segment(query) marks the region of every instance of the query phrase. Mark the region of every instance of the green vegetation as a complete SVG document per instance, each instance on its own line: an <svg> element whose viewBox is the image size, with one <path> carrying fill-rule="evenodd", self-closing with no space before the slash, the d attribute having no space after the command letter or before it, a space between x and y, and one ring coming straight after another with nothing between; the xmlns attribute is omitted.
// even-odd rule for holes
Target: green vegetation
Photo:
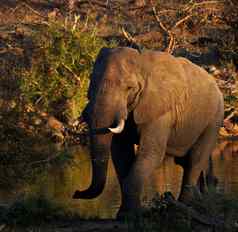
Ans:
<svg viewBox="0 0 238 232"><path fill-rule="evenodd" d="M50 20L36 25L32 24L28 25L18 24L19 29L12 34L10 24L6 31L7 44L10 48L0 58L1 69L0 86L0 158L0 173L3 177L0 181L0 186L4 187L10 187L16 183L20 184L23 181L32 181L40 172L47 172L49 166L55 161L62 163L70 159L63 147L60 152L57 143L61 143L63 136L58 128L63 123L67 124L70 120L74 120L79 116L87 101L86 95L89 81L89 77L96 57L101 48L107 46L115 46L115 43L109 43L95 35L97 31L95 26L85 28L85 24L79 21L79 17L75 16L73 20L64 19L56 21ZM50 122L52 116L55 122ZM46 162L36 162L44 159ZM31 163L37 163L37 165L31 165Z"/></svg>
<svg viewBox="0 0 238 232"><path fill-rule="evenodd" d="M86 94L90 75L94 61L101 47L111 46L103 40L96 36L96 27L89 31L85 31L79 24L77 15L74 22L50 22L34 33L34 39L36 42L39 57L35 61L30 69L24 73L20 87L23 95L28 103L52 114L54 114L54 106L63 101L71 101L71 115L66 115L70 112L63 112L66 116L75 118L78 117L86 102Z"/></svg>

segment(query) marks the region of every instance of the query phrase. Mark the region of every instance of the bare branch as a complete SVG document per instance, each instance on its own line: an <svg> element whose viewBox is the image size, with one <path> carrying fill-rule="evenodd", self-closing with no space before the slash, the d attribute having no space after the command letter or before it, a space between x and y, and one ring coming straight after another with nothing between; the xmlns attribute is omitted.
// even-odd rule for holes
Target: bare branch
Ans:
<svg viewBox="0 0 238 232"><path fill-rule="evenodd" d="M169 34L170 32L169 31L164 25L161 21L158 15L157 14L155 7L153 5L152 9L155 17L160 26L165 32Z"/></svg>
<svg viewBox="0 0 238 232"><path fill-rule="evenodd" d="M128 41L129 42L136 44L137 44L136 38L135 40L130 34L128 34L130 33L126 31L124 27L121 27L122 34L124 35L124 36Z"/></svg>
<svg viewBox="0 0 238 232"><path fill-rule="evenodd" d="M194 15L188 15L186 16L177 22L176 23L173 27L172 30L180 25L193 16Z"/></svg>
<svg viewBox="0 0 238 232"><path fill-rule="evenodd" d="M215 0L213 1L207 1L191 4L193 5L187 6L184 10L184 11L188 11L190 12L195 8L203 5L212 4L223 4L226 2L222 0L221 1L217 1Z"/></svg>
<svg viewBox="0 0 238 232"><path fill-rule="evenodd" d="M162 30L166 32L168 35L170 39L170 41L168 47L167 46L166 50L168 53L172 53L174 49L176 43L174 34L173 34L171 30L167 29L161 21L158 15L157 14L155 7L153 6L152 8L154 15Z"/></svg>
<svg viewBox="0 0 238 232"><path fill-rule="evenodd" d="M25 7L31 11L35 14L47 20L47 17L41 14L37 11L31 7L26 3L25 2L21 2L17 7L12 10L12 13L14 13L14 12L22 7Z"/></svg>
<svg viewBox="0 0 238 232"><path fill-rule="evenodd" d="M168 48L165 50L169 53L172 53L174 50L176 43L175 36L172 32L170 35L170 40Z"/></svg>
<svg viewBox="0 0 238 232"><path fill-rule="evenodd" d="M172 9L167 9L169 10L162 10L157 12L157 15L162 15L171 13L175 13L176 11Z"/></svg>

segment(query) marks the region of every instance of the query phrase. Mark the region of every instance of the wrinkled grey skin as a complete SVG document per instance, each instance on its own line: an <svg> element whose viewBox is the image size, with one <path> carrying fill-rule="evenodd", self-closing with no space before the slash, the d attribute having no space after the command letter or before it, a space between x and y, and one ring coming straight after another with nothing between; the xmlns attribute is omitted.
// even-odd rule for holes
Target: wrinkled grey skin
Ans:
<svg viewBox="0 0 238 232"><path fill-rule="evenodd" d="M106 180L109 154L111 153L120 184L122 196L122 202L118 217L141 207L141 200L142 190L148 186L151 174L162 162L166 156L172 156L184 169L182 188L179 199L186 201L194 197L194 189L198 188L199 177L207 169L211 152L215 145L219 128L223 120L223 98L213 77L209 75L206 71L184 58L176 58L166 53L149 51L141 53L131 48L123 48L109 49L103 48L97 57L92 74L88 94L89 102L84 111L83 115L90 128L91 149L93 173L91 186L83 191L76 191L73 198L83 198L88 199L96 197L103 191ZM116 127L122 119L125 120L125 126L122 132L115 135L106 128L111 127ZM138 144L139 148L135 157L134 144Z"/></svg>

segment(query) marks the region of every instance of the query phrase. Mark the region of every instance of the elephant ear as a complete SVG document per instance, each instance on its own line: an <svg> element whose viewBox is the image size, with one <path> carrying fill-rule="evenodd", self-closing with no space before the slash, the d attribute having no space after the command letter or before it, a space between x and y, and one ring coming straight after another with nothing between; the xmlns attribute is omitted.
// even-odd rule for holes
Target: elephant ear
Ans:
<svg viewBox="0 0 238 232"><path fill-rule="evenodd" d="M137 105L134 110L134 119L137 124L141 124L152 121L153 120L159 117L169 111L170 107L170 105L168 101L169 96L166 95L168 95L168 91L160 86L159 80L154 76L150 74L151 75L145 75L147 76L144 81L143 89L139 98Z"/></svg>
<svg viewBox="0 0 238 232"><path fill-rule="evenodd" d="M105 65L106 61L112 50L112 49L104 47L99 51L99 54L98 54L95 62L93 68L93 70L90 76L90 83L88 91L88 99L90 100L95 93L97 88L97 85L98 87L105 68Z"/></svg>

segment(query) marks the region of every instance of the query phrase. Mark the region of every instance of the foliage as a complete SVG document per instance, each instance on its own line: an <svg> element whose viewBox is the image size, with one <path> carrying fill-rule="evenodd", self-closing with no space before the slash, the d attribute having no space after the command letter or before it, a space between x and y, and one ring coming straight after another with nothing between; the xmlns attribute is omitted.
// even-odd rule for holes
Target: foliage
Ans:
<svg viewBox="0 0 238 232"><path fill-rule="evenodd" d="M54 113L57 104L68 102L70 101L71 105L71 112L62 112L65 114L66 118L72 116L76 119L86 102L86 93L88 85L89 76L95 59L98 53L101 48L109 45L104 41L96 36L96 30L95 28L89 31L83 30L78 22L77 16L75 16L74 22L51 22L44 26L34 33L34 38L38 46L37 57L30 70L25 72L21 84L22 94L29 103L42 109L47 112Z"/></svg>

